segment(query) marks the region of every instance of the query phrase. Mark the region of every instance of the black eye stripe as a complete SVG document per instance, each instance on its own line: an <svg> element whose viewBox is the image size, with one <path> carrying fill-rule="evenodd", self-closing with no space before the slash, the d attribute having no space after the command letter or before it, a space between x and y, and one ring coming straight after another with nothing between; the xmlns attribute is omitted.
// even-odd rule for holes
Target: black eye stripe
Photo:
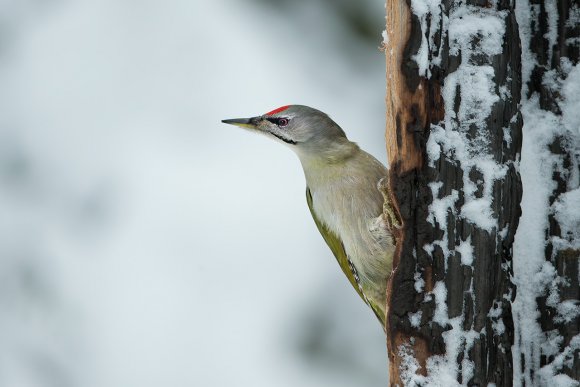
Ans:
<svg viewBox="0 0 580 387"><path fill-rule="evenodd" d="M280 126L284 126L288 124L289 120L288 118L282 117L266 117L266 121L267 120L272 123Z"/></svg>

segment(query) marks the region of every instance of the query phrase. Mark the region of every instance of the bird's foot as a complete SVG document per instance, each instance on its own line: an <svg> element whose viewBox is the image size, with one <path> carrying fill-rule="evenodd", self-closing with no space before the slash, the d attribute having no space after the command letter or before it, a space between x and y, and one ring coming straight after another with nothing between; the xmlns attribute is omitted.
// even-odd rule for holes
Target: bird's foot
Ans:
<svg viewBox="0 0 580 387"><path fill-rule="evenodd" d="M387 226L389 230L395 229L399 229L402 227L402 223L394 206L391 197L391 193L388 182L388 178L386 177L379 180L377 186L379 190L382 194L384 199L383 206L383 216L385 220Z"/></svg>

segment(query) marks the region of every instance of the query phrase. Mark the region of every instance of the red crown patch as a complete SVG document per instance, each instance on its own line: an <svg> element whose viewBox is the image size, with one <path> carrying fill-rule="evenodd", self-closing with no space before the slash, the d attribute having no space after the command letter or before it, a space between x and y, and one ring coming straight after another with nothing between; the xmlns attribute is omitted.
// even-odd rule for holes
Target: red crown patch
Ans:
<svg viewBox="0 0 580 387"><path fill-rule="evenodd" d="M265 115L273 115L281 112L289 108L291 106L289 105L284 105L286 106L282 106L269 112L265 113Z"/></svg>

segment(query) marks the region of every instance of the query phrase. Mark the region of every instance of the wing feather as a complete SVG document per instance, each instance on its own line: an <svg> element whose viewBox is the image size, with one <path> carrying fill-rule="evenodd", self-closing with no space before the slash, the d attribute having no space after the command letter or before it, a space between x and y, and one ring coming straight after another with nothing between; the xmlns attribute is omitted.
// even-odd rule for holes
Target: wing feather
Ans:
<svg viewBox="0 0 580 387"><path fill-rule="evenodd" d="M314 210L312 194L307 186L306 193L307 203L313 218L318 229L337 260L339 265L351 284L363 301L369 305L380 322L384 329L385 326L385 317L384 312L380 307L369 300L362 292L349 265L349 259L342 242L326 225L321 222Z"/></svg>
<svg viewBox="0 0 580 387"><path fill-rule="evenodd" d="M324 224L319 219L314 211L312 195L308 187L306 193L307 202L312 216L319 231L327 244L333 253L339 264L339 265L353 287L364 301L367 302L359 287L359 286L349 266L349 260L343 244L339 238Z"/></svg>

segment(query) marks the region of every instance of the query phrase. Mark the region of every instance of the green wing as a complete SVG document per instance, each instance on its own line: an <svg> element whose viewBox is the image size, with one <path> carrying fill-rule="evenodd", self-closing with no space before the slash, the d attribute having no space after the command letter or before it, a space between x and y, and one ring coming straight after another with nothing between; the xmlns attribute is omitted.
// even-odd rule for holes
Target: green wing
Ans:
<svg viewBox="0 0 580 387"><path fill-rule="evenodd" d="M307 202L312 216L319 231L327 244L333 253L339 264L339 265L353 287L366 304L367 302L361 291L349 266L348 257L345 251L344 246L339 238L324 225L318 218L314 211L313 204L313 200L309 188L306 188L306 194Z"/></svg>
<svg viewBox="0 0 580 387"><path fill-rule="evenodd" d="M306 194L307 202L312 216L318 229L337 260L339 265L351 284L363 301L369 305L380 322L384 330L385 327L385 313L384 308L379 307L372 298L370 299L364 296L350 268L348 257L345 251L344 246L340 239L319 220L313 209L313 200L309 188L306 188Z"/></svg>

